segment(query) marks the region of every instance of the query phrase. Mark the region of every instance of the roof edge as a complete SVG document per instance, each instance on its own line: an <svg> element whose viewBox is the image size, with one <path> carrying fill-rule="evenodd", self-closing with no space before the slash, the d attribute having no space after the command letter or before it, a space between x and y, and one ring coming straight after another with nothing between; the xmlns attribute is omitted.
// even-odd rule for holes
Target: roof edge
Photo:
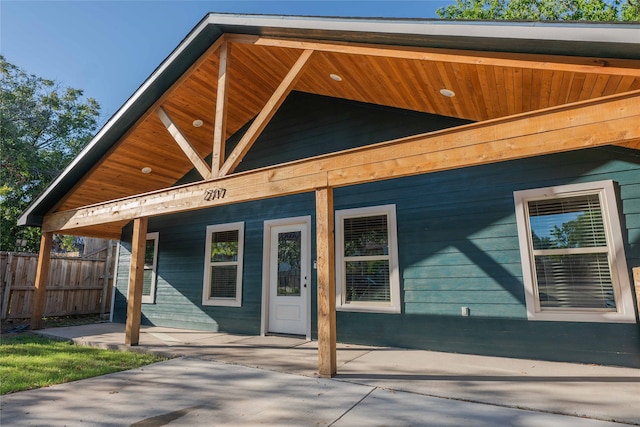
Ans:
<svg viewBox="0 0 640 427"><path fill-rule="evenodd" d="M105 136L116 127L118 123L134 106L149 89L176 60L199 35L203 33L210 24L205 16L189 33L171 53L161 63L142 84L103 126L87 145L80 152L47 187L43 193L32 202L19 218L17 224L20 226L34 226L39 227L42 225L43 215L34 215L33 212L51 193L55 188L59 186L68 175L75 168L91 153L95 150ZM222 33L220 31L218 38Z"/></svg>
<svg viewBox="0 0 640 427"><path fill-rule="evenodd" d="M525 39L583 42L634 43L640 45L640 25L633 23L617 22L613 23L573 21L569 22L474 20L455 20L408 18L326 17L316 17L292 15L265 15L243 14L209 13L205 18L210 24L224 26L263 27L286 29L313 30L399 34L405 35L410 34L427 36L432 35L452 37L467 37Z"/></svg>
<svg viewBox="0 0 640 427"><path fill-rule="evenodd" d="M95 164L148 109L209 46L224 33L233 32L288 37L326 38L326 39L402 45L419 45L426 40L434 47L451 47L460 49L489 50L503 46L505 40L510 40L513 46L524 46L528 49L536 49L540 41L562 44L560 50L579 45L583 50L576 49L573 54L577 56L603 56L581 54L591 50L616 54L617 50L609 50L610 46L623 46L618 51L631 49L636 57L640 58L640 25L616 23L561 23L506 21L460 21L423 19L312 17L288 15L255 15L208 13L200 21L105 124L88 144L30 205L18 219L18 225L41 226L44 213L53 207L57 199L68 192L87 171L80 166L84 163ZM482 40L491 41L482 48ZM557 54L550 49L550 54Z"/></svg>

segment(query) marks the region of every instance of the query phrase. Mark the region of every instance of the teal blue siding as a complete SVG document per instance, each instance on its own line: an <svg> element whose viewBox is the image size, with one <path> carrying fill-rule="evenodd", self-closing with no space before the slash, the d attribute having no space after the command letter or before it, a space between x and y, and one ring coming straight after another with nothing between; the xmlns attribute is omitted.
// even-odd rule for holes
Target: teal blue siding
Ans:
<svg viewBox="0 0 640 427"><path fill-rule="evenodd" d="M397 214L402 313L392 314L337 312L338 341L470 353L640 367L640 329L637 324L619 324L527 321L513 191L609 179L616 181L626 257L629 268L640 266L640 153L612 146L441 172L335 189L335 209L395 204ZM311 193L197 211L150 219L149 231L159 231L158 279L155 304L143 304L143 323L148 324L249 334L259 334L261 314L263 227L264 220L312 215L312 259L315 259L315 195ZM295 93L288 98L241 165L241 171L460 124L450 119ZM245 243L242 308L201 306L206 225L245 221ZM126 314L126 296L131 228L124 229L114 319L124 321ZM317 336L315 271L312 278L312 336ZM461 317L462 306L470 307L470 317ZM192 172L182 182L197 179ZM235 136L228 145L230 150L239 137Z"/></svg>
<svg viewBox="0 0 640 427"><path fill-rule="evenodd" d="M275 116L265 129L259 140L247 154L237 170L243 171L329 153L455 126L470 122L459 119L432 115L339 99L294 92L285 101ZM241 136L240 132L228 141L227 152L231 151ZM298 119L292 122L292 117Z"/></svg>
<svg viewBox="0 0 640 427"><path fill-rule="evenodd" d="M438 116L346 100L302 93L294 91L289 95L235 171L240 172L320 155L403 137L461 125L470 121L453 118ZM226 142L226 155L231 152L250 125L249 123ZM194 170L176 184L181 184L201 180L200 175Z"/></svg>
<svg viewBox="0 0 640 427"><path fill-rule="evenodd" d="M256 334L260 333L264 220L307 215L315 208L314 194L308 193L288 197L233 205L150 219L148 229L159 232L159 253L157 263L156 299L154 304L142 304L143 324L187 328L245 334ZM206 226L241 221L245 222L245 238L242 301L242 307L202 306L202 299ZM131 229L126 229L123 238L118 276L118 297L116 301L117 321L123 322L126 317L126 300L127 284Z"/></svg>
<svg viewBox="0 0 640 427"><path fill-rule="evenodd" d="M559 154L374 183L335 190L335 206L339 209L395 203L397 212L401 290L403 312L399 315L338 312L338 339L347 342L508 356L640 366L640 330L637 324L613 324L558 322L532 322L527 320L513 194L517 190L609 179L617 183L628 267L640 266L640 187L640 156L631 150L606 147L569 153ZM471 316L467 318L461 316L462 306L470 307Z"/></svg>
<svg viewBox="0 0 640 427"><path fill-rule="evenodd" d="M143 324L150 324L252 334L258 333L260 329L262 278L263 220L315 214L315 194L307 194L284 198L227 206L150 219L149 231L159 231L158 281L156 288L156 304L143 304ZM468 121L425 114L294 92L287 99L239 166L238 171L247 170L365 145L386 140L463 124ZM201 305L203 280L205 236L206 225L245 221L245 248L242 307L213 307ZM126 317L126 298L131 228L125 228L123 235L123 247L121 253L115 319L122 322ZM227 141L227 152L233 149L249 125ZM201 179L196 171L191 171L178 184ZM316 318L315 293L312 297L312 320ZM315 231L312 230L312 247L315 252Z"/></svg>

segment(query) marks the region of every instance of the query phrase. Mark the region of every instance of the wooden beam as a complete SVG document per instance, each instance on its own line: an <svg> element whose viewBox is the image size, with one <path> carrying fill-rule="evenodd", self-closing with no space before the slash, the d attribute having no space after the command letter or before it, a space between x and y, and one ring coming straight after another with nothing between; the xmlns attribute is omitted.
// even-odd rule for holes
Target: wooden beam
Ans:
<svg viewBox="0 0 640 427"><path fill-rule="evenodd" d="M116 222L133 219L142 215L131 215L135 212L146 212L145 216L163 215L169 211L176 213L190 210L274 197L278 195L296 194L327 186L327 172L320 172L273 182L271 169L267 169L239 174L210 181L185 185L148 193L139 196L51 214L44 219L43 229L65 230L82 228L102 223Z"/></svg>
<svg viewBox="0 0 640 427"><path fill-rule="evenodd" d="M336 375L337 369L336 336L336 299L335 276L334 208L332 188L323 188L316 190L316 222L317 272L318 324L318 368L320 377L332 377Z"/></svg>
<svg viewBox="0 0 640 427"><path fill-rule="evenodd" d="M623 143L614 144L623 147L632 149L636 150L640 150L640 139L635 140L627 141Z"/></svg>
<svg viewBox="0 0 640 427"><path fill-rule="evenodd" d="M237 166L242 160L255 141L259 136L285 99L295 84L301 76L304 68L313 52L312 50L304 50L298 59L281 82L242 138L226 160L219 172L219 176L224 176L234 171Z"/></svg>
<svg viewBox="0 0 640 427"><path fill-rule="evenodd" d="M640 95L639 91L520 115L423 134L234 175L203 183L190 184L72 210L54 213L44 217L43 226L44 231L60 231L105 223L128 220L138 217L160 215L310 191L320 188L352 185L386 179L491 163L553 153L640 140ZM225 189L224 193L216 193L215 189Z"/></svg>
<svg viewBox="0 0 640 427"><path fill-rule="evenodd" d="M170 86L153 104L149 109L145 111L120 139L118 143L113 145L101 158L73 187L69 192L56 203L54 210L60 206L79 188L91 177L94 171L103 167L104 162L108 160L111 154L114 153L123 141L127 140L130 135L160 107L169 99L182 84L194 74L196 70L206 62L220 47L227 40L227 36L223 34ZM138 95L143 93L151 83L151 78L149 78L144 85L139 88L130 99L113 117L110 122L120 116L120 112L125 110L128 103ZM153 73L152 77L155 77L160 71L160 68ZM100 137L100 132L96 137ZM103 129L107 128L106 124Z"/></svg>
<svg viewBox="0 0 640 427"><path fill-rule="evenodd" d="M35 280L35 291L33 295L31 324L30 326L32 330L42 329L42 320L46 299L46 287L48 279L50 262L50 257L52 246L52 241L53 233L49 232L42 232L41 241Z"/></svg>
<svg viewBox="0 0 640 427"><path fill-rule="evenodd" d="M173 121L163 107L159 107L156 112L158 116L173 138L200 174L204 180L210 179L212 174L211 170L204 160L191 144L179 128Z"/></svg>
<svg viewBox="0 0 640 427"><path fill-rule="evenodd" d="M533 54L527 54L446 49L383 45L298 39L279 38L259 36L229 35L227 40L230 42L296 49L309 49L317 51L354 55L361 55L425 61L438 61L474 65L485 65L555 71L563 71L640 77L640 60L624 59Z"/></svg>
<svg viewBox="0 0 640 427"><path fill-rule="evenodd" d="M133 225L132 248L129 278L127 312L125 336L125 345L136 346L139 344L139 338L141 318L141 313L142 293L144 273L144 265L146 245L146 239L148 218L136 218Z"/></svg>
<svg viewBox="0 0 640 427"><path fill-rule="evenodd" d="M229 56L230 45L226 41L220 48L219 70L218 77L216 103L216 108L214 126L214 135L211 167L212 177L218 177L220 168L224 165L225 157L226 124L227 118L227 106L228 82L227 71L229 67Z"/></svg>

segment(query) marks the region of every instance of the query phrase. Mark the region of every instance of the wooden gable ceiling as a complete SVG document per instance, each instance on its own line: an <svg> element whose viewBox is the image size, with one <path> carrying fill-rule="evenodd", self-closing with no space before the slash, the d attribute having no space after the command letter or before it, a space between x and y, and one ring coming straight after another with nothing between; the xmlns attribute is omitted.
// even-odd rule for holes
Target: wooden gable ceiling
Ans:
<svg viewBox="0 0 640 427"><path fill-rule="evenodd" d="M292 90L477 121L484 121L556 106L640 89L640 60L616 60L427 49L356 45L225 35L220 38L130 129L100 162L59 202L54 211L62 211L172 186L194 166L155 112L162 107L202 159L212 154L221 47L226 42L229 53L226 65L227 93L225 139L236 132L261 111L305 48L314 51ZM455 93L454 97L442 96L440 89L449 89ZM150 167L153 171L147 175L141 172L142 167ZM202 120L202 127L193 127L193 120ZM332 80L330 74L340 75L341 81Z"/></svg>

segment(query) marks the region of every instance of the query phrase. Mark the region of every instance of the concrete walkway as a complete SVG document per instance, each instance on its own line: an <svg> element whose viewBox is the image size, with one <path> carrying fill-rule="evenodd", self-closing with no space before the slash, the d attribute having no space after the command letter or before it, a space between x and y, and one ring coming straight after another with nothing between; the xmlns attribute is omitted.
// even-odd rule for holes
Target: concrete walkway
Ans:
<svg viewBox="0 0 640 427"><path fill-rule="evenodd" d="M132 425L145 426L178 425L414 425L595 426L618 425L607 421L640 425L640 369L573 364L348 345L338 345L338 376L332 380L317 378L317 343L289 337L253 337L143 326L138 351L152 351L182 357L143 368L38 390L12 394L2 398L1 425ZM42 333L101 347L124 348L124 325L106 323L75 327L46 329Z"/></svg>

